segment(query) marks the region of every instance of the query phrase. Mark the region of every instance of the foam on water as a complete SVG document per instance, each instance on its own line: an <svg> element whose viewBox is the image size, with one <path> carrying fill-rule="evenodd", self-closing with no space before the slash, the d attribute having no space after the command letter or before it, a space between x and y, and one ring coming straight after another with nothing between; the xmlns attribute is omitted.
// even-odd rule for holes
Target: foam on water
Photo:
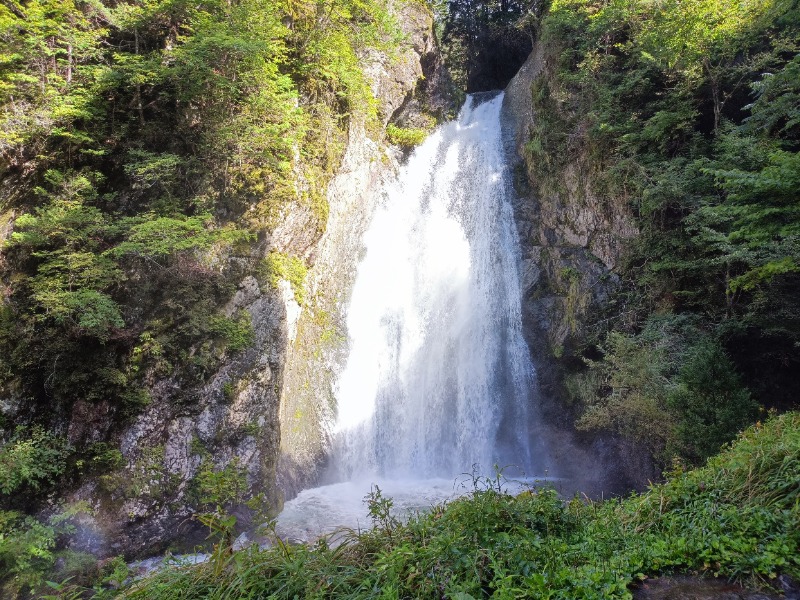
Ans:
<svg viewBox="0 0 800 600"><path fill-rule="evenodd" d="M323 535L342 530L360 531L371 526L366 498L371 491L378 487L382 497L393 499L391 515L402 520L412 515L429 510L433 507L470 493L476 489L471 477L465 476L454 480L437 478L429 479L368 479L338 483L305 490L286 504L276 523L276 534L283 539L301 542L311 542ZM554 479L552 478L502 480L502 490L507 493L515 494ZM478 485L488 485L485 481Z"/></svg>

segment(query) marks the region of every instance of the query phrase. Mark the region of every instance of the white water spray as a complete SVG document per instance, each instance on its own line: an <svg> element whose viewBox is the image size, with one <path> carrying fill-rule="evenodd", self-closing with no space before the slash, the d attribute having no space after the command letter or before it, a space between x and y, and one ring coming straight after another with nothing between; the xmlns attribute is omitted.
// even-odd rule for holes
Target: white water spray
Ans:
<svg viewBox="0 0 800 600"><path fill-rule="evenodd" d="M488 473L494 464L518 466L529 473L536 467L531 430L531 392L534 386L534 374L521 328L520 290L517 268L518 246L509 196L510 185L501 137L500 116L502 93L484 101L469 97L457 121L439 128L411 156L374 217L364 239L366 253L359 267L347 318L350 354L336 391L338 411L331 462L339 479L366 477L453 477L478 465Z"/></svg>
<svg viewBox="0 0 800 600"><path fill-rule="evenodd" d="M278 533L288 539L309 540L342 526L354 528L368 523L363 498L377 483L401 513L420 509L470 491L468 471L491 476L495 464L505 468L505 475L545 476L548 462L536 437L535 375L522 333L518 263L518 245L510 201L511 190L502 141L500 116L503 94L469 97L457 121L442 126L413 153L386 194L364 236L365 252L357 273L347 317L349 355L335 391L338 407L326 485L304 491L287 503L277 522ZM529 479L506 484L514 489L534 483Z"/></svg>

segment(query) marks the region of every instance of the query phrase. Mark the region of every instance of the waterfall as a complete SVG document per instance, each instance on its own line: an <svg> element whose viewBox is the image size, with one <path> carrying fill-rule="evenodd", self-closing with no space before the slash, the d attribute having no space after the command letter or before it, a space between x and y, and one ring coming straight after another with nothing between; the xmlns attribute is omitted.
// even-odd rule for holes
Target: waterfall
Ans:
<svg viewBox="0 0 800 600"><path fill-rule="evenodd" d="M305 542L341 527L355 528L368 524L362 499L375 483L394 501L394 510L401 515L425 509L471 490L472 479L463 473L493 474L494 464L504 468L504 475L529 476L525 481L507 481L507 490L522 489L545 476L550 462L538 437L535 374L522 332L518 262L519 249L510 201L512 192L501 131L502 92L469 96L457 120L439 127L410 157L393 184L388 186L364 237L364 253L359 265L347 314L349 354L335 390L338 416L333 427L328 473L319 488L306 489L286 504L276 523L279 536Z"/></svg>
<svg viewBox="0 0 800 600"><path fill-rule="evenodd" d="M510 201L511 185L502 143L500 116L502 92L469 96L456 121L443 125L413 152L379 207L364 238L365 252L358 271L347 316L349 356L335 391L338 407L331 458L334 479L345 480L367 477L400 478L452 477L478 466L486 474L496 465L513 465L530 474L542 464L532 436L534 372L522 333L518 263L518 245Z"/></svg>

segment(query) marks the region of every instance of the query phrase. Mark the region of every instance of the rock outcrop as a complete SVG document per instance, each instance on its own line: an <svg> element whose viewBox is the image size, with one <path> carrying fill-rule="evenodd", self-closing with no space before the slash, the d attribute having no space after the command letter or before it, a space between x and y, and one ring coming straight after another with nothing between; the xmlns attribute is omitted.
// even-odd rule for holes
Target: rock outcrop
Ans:
<svg viewBox="0 0 800 600"><path fill-rule="evenodd" d="M560 449L562 463L570 465L569 476L578 479L574 487L588 493L626 492L635 487L641 488L658 475L645 453L616 437L579 435L573 429L574 413L563 391L561 364L586 337L588 322L608 300L620 284L618 271L626 245L639 234L629 207L617 199L599 194L592 177L593 169L588 156L578 156L566 162L557 175L558 187L547 187L534 178L525 145L530 141L531 127L535 119L532 89L536 79L548 76L545 60L546 48L538 41L528 60L507 87L504 103L505 140L515 184L514 210L521 249L520 269L524 332L535 361L540 387L543 418L547 421L551 447Z"/></svg>
<svg viewBox="0 0 800 600"><path fill-rule="evenodd" d="M69 499L86 501L93 509L73 540L73 547L103 555L139 556L171 549L188 549L204 540L208 530L192 517L199 510L197 484L199 473L228 469L241 486L241 504L234 508L238 529L246 529L255 519L280 510L285 493L291 494L317 474L325 445L325 424L330 422L330 374L345 352L342 315L360 251L360 233L368 222L383 181L396 166L399 155L380 144L379 132L369 133L365 123L353 118L343 161L328 189L328 226L321 240L318 218L312 207L297 205L285 209L277 226L254 243L245 260L259 260L272 251L303 258L312 268L306 283L305 300L301 306L289 281L280 280L276 286L246 275L224 309L226 316L249 314L255 343L228 358L203 387L189 391L178 389L179 383L169 377L151 384L151 402L118 439L124 465L112 474L87 480ZM379 105L379 118L383 126L411 100L425 64L436 63L432 15L419 4L404 5L399 19L407 38L398 55L391 57L373 51L363 58ZM76 416L75 427L97 415ZM232 269L238 258L229 257Z"/></svg>
<svg viewBox="0 0 800 600"><path fill-rule="evenodd" d="M618 284L617 268L623 255L626 244L639 234L629 207L614 198L599 194L592 177L592 166L588 157L579 156L566 163L560 172L558 189L547 189L531 178L524 147L530 138L530 128L535 118L531 93L534 80L547 75L544 63L545 48L537 42L530 57L507 88L504 108L508 131L507 143L510 156L515 163L517 195L515 212L522 249L522 275L525 312L532 325L548 344L547 352L560 356L575 339L583 336L586 316L591 309L601 305Z"/></svg>

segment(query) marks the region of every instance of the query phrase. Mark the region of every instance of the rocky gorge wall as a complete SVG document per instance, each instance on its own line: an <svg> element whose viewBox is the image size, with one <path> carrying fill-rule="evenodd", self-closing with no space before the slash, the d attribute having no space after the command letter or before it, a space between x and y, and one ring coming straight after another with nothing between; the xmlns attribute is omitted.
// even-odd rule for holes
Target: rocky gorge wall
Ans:
<svg viewBox="0 0 800 600"><path fill-rule="evenodd" d="M580 491L593 495L628 492L631 488L641 488L658 476L646 453L613 436L576 433L573 412L564 393L559 360L566 349L581 342L586 333L587 320L604 304L619 285L618 269L627 243L638 234L632 216L624 204L597 193L591 177L592 166L584 156L567 165L560 177L564 185L558 190L544 190L533 177L525 151L533 115L532 87L537 77L547 77L543 61L545 49L538 43L525 64L506 89L504 116L508 156L515 181L514 211L521 248L522 309L526 338L536 364L539 388L534 395L543 408L544 426L531 434L543 437L553 456L553 472L565 478L564 493ZM279 487L289 498L308 486L321 482L335 414L334 383L347 358L346 310L362 247L361 239L387 180L392 177L402 156L373 142L363 131L351 131L351 142L340 172L328 190L331 213L327 230L317 247L314 266L307 280L308 304L298 320L296 337L291 345L280 407L281 445L278 472ZM414 122L414 112L419 110L419 96L410 96L404 105L381 105L385 120L394 108L394 120ZM417 52L432 59L435 55L428 39L415 38ZM443 78L441 71L425 72L428 82ZM443 106L441 87L429 95ZM397 84L376 79L376 90ZM420 71L410 70L405 76L419 77Z"/></svg>
<svg viewBox="0 0 800 600"><path fill-rule="evenodd" d="M537 80L548 77L548 50L540 40L518 73L507 86L504 105L505 144L515 182L514 211L521 249L520 273L524 332L537 369L541 405L550 447L559 449L561 463L571 465L570 476L576 479L576 487L588 493L627 493L630 489L643 487L659 476L645 452L612 435L580 434L573 429L575 415L563 386L563 360L573 358L575 349L587 338L589 324L620 285L620 268L626 245L639 234L632 214L625 201L601 193L593 178L594 166L587 155L572 156L555 175L556 185L538 180L526 145L531 142L531 130L537 116L534 110L533 90Z"/></svg>
<svg viewBox="0 0 800 600"><path fill-rule="evenodd" d="M300 258L311 267L302 295L284 278L274 285L262 278L245 275L224 309L225 316L249 314L254 342L224 362L206 384L189 392L190 402L174 402L178 383L169 377L150 384L151 403L118 438L124 466L110 474L88 479L68 500L86 502L93 510L83 518L71 546L100 555L140 556L169 550L189 549L205 540L208 529L192 517L198 510L197 480L202 473L221 472L244 476L239 502L233 509L239 531L281 508L285 493L290 496L316 475L325 444L325 427L332 409L328 402L331 373L343 353L342 312L359 253L360 234L378 198L377 191L400 157L382 143L383 127L411 103L415 88L423 77L423 65L437 64L432 17L425 7L412 2L397 8L406 39L394 56L373 50L363 57L364 69L378 103L379 125L369 127L364 118L351 119L344 158L328 188L328 224L321 239L314 208L297 203L284 210L277 226L249 246L246 256L225 258L235 271L237 261L261 260L272 252ZM76 410L69 428L86 428L102 417L95 406L83 412Z"/></svg>
<svg viewBox="0 0 800 600"><path fill-rule="evenodd" d="M335 409L332 385L347 356L345 313L362 246L361 237L380 198L380 190L396 170L403 155L382 143L382 129L389 121L415 123L422 106L447 108L446 78L437 55L431 14L417 5L407 5L400 16L408 41L396 57L373 51L363 59L378 105L380 129L355 119L350 123L345 155L326 193L329 210L325 232L320 236L312 208L298 204L285 210L276 228L250 246L247 258L227 257L228 262L264 257L272 251L301 258L310 268L300 295L290 282L281 278L275 286L251 275L242 278L224 310L226 315L249 314L255 343L224 362L206 384L188 393L193 402L174 403L178 382L168 378L151 383L152 402L118 438L125 465L113 474L89 479L69 499L86 501L94 515L85 517L72 546L98 554L131 556L191 548L205 539L207 529L192 517L198 511L196 481L203 470L235 469L246 477L240 504L233 508L239 530L246 530L255 518L279 511L283 501L318 480L323 471ZM618 439L576 436L560 387L557 357L580 337L587 315L607 298L617 283L616 267L627 239L637 234L626 211L594 193L588 167L578 159L563 170L563 190L547 192L530 179L524 152L528 127L532 119L531 84L546 73L539 45L508 87L506 97L509 149L518 190L514 207L522 253L523 314L526 337L538 367L541 401L547 425L542 431L560 464L568 466L573 488L592 493L630 490L653 476L648 463ZM102 417L96 410L73 413L70 428L86 428ZM414 90L427 81L425 102Z"/></svg>

